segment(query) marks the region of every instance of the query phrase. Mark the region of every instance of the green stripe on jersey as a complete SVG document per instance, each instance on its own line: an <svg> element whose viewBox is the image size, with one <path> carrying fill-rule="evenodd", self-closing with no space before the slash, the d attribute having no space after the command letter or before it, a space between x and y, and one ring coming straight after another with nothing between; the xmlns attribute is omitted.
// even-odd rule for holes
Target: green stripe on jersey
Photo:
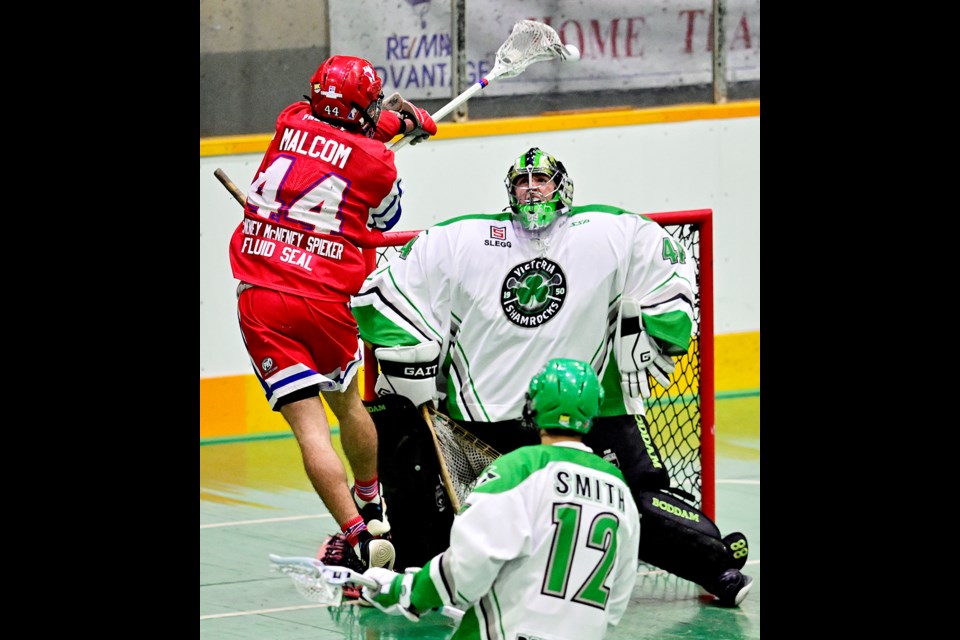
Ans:
<svg viewBox="0 0 960 640"><path fill-rule="evenodd" d="M556 462L567 462L616 477L625 483L622 473L618 468L595 453L567 447L548 445L534 445L520 448L497 459L482 472L478 484L472 491L484 493L501 493L515 488L535 473L542 470L550 464Z"/></svg>

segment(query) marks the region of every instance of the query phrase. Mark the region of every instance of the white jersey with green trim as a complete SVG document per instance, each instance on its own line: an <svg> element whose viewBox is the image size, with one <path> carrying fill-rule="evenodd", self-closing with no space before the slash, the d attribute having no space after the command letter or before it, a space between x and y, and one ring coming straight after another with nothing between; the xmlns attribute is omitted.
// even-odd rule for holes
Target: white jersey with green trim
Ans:
<svg viewBox="0 0 960 640"><path fill-rule="evenodd" d="M487 467L452 525L450 547L424 567L442 603L467 609L454 639L479 638L490 640L524 638L552 639L571 638L597 640L619 622L629 602L637 578L640 520L636 503L619 470L580 442L565 441L550 445L526 446L504 455ZM418 575L413 591L415 601L421 591Z"/></svg>
<svg viewBox="0 0 960 640"><path fill-rule="evenodd" d="M401 346L433 340L441 344L441 372L438 378L439 394L446 399L446 413L458 421L494 422L521 418L528 383L547 360L559 357L589 361L602 380L606 395L602 415L644 414L644 403L622 395L617 368L610 366L620 304L623 298L639 300L644 318L656 317L680 327L673 341L682 354L687 352L693 316L695 275L693 257L657 223L641 215L605 205L577 206L540 233L527 231L511 221L509 212L460 216L424 230L383 266L373 271L351 303L363 340L378 346Z"/></svg>

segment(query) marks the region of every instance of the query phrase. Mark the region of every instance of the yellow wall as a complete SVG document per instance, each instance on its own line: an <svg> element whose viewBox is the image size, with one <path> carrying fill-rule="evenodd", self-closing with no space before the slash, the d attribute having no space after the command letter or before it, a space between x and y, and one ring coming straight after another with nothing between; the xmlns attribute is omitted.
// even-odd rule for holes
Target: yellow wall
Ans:
<svg viewBox="0 0 960 640"><path fill-rule="evenodd" d="M288 427L279 413L271 411L259 383L253 374L236 376L200 379L200 439L275 433L288 431ZM733 392L760 392L760 332L739 333L715 336L715 362L716 390L718 394ZM336 425L336 420L328 408L327 415L332 425ZM363 369L359 373L362 394Z"/></svg>
<svg viewBox="0 0 960 640"><path fill-rule="evenodd" d="M536 116L492 119L463 122L446 122L430 140L438 140L490 136L502 136L512 134L615 126L620 127L637 125L760 116L760 99L729 102L721 104L690 104L648 108L626 109L621 108L605 109L572 110ZM255 153L261 153L266 150L274 133L200 138L199 143L199 157Z"/></svg>

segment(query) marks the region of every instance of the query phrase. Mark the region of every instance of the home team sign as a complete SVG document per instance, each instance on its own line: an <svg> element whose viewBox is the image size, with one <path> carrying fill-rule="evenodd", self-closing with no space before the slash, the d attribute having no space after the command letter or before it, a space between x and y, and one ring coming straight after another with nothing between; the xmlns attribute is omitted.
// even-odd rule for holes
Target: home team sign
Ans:
<svg viewBox="0 0 960 640"><path fill-rule="evenodd" d="M579 47L583 58L577 64L541 63L530 66L524 73L508 81L493 83L482 91L487 95L504 95L595 90L618 90L712 83L712 0L609 0L602 2L531 0L471 0L466 3L466 86L471 86L492 70L496 52L520 19L531 19L546 23L557 31L562 41ZM451 97L451 13L449 0L328 0L332 55L356 55L372 60L384 82L385 95L398 91L410 100ZM727 0L725 21L726 67L728 83L760 79L760 0Z"/></svg>

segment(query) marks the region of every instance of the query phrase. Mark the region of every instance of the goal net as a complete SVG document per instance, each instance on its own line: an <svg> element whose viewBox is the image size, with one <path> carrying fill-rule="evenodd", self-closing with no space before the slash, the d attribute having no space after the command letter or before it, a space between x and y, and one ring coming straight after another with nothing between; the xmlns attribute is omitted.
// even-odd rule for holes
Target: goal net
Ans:
<svg viewBox="0 0 960 640"><path fill-rule="evenodd" d="M658 384L651 384L652 397L647 400L647 419L652 437L670 473L671 485L692 494L699 508L711 518L715 518L714 457L713 297L712 248L712 209L644 214L666 229L686 250L688 258L695 260L697 278L692 340L687 355L678 358L671 386L665 390ZM470 490L485 456L492 455L490 450L479 452L477 445L443 431L443 425L434 420L440 445L444 450L453 484L461 500ZM385 232L382 246L364 251L368 272L381 265L419 232ZM364 349L364 399L373 400L378 367L373 352Z"/></svg>

